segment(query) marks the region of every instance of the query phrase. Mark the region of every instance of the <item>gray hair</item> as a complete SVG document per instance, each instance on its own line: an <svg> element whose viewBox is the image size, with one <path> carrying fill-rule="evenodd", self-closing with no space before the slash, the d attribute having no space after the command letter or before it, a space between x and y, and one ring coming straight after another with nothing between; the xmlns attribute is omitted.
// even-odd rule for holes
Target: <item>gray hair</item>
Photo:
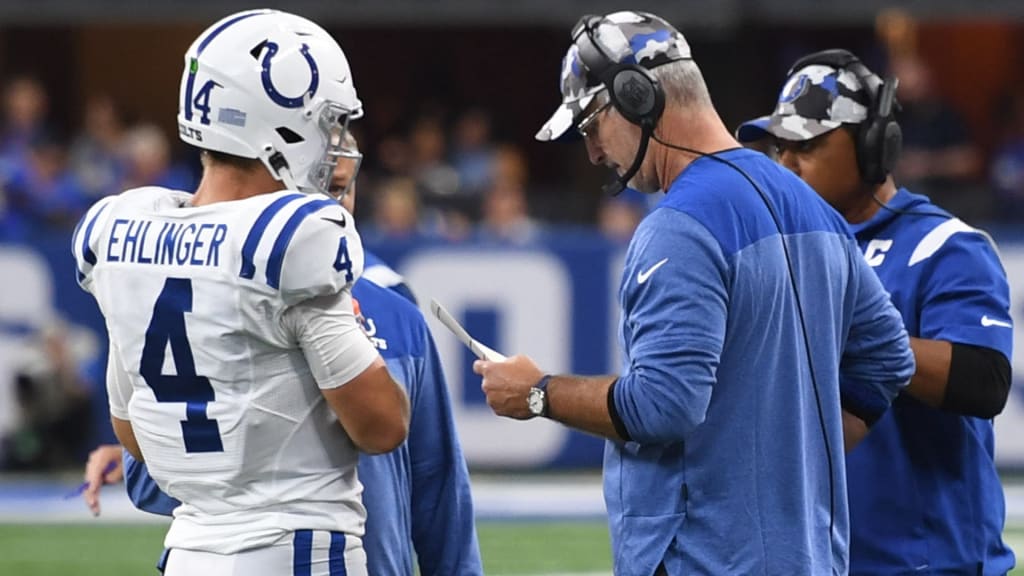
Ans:
<svg viewBox="0 0 1024 576"><path fill-rule="evenodd" d="M703 76L696 62L692 60L679 60L655 68L650 71L658 80L666 93L666 104L683 107L699 107L710 106L712 102Z"/></svg>
<svg viewBox="0 0 1024 576"><path fill-rule="evenodd" d="M653 76L658 80L666 95L666 106L689 107L700 107L712 105L709 93L701 72L694 60L680 60L659 66L650 70ZM595 108L602 106L610 100L607 90L601 90L594 98Z"/></svg>

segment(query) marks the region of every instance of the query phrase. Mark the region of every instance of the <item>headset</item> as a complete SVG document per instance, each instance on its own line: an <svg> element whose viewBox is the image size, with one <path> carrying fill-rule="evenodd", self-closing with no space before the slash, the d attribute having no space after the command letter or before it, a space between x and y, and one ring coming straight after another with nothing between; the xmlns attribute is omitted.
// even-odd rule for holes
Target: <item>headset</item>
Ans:
<svg viewBox="0 0 1024 576"><path fill-rule="evenodd" d="M895 97L898 80L893 77L881 78L866 67L861 60L849 51L841 49L830 49L807 55L799 59L787 72L787 77L806 66L815 65L825 65L840 70L846 70L854 74L869 97L867 117L859 126L856 137L856 155L862 181L871 184L882 184L895 167L902 149L902 130L894 115L899 106Z"/></svg>
<svg viewBox="0 0 1024 576"><path fill-rule="evenodd" d="M662 115L665 105L665 94L659 82L647 68L635 63L617 63L595 36L595 27L604 17L593 15L588 15L581 18L572 31L572 38L578 49L579 57L592 79L602 83L607 89L612 104L625 119L642 127L648 126L653 129Z"/></svg>
<svg viewBox="0 0 1024 576"><path fill-rule="evenodd" d="M651 136L664 110L666 97L664 91L656 77L646 68L636 63L624 63L616 62L595 35L595 29L603 17L595 15L585 15L575 25L571 34L573 42L577 47L580 60L591 79L604 85L608 92L611 104L628 121L641 127L642 135L639 149L633 163L625 173L613 182L602 187L605 193L615 196L622 192L639 169L648 147Z"/></svg>
<svg viewBox="0 0 1024 576"><path fill-rule="evenodd" d="M594 28L603 17L589 15L581 18L572 31L572 38L577 47L581 61L591 75L607 88L611 103L622 116L642 128L642 139L632 166L614 182L604 186L604 190L616 195L626 188L628 182L635 174L643 160L651 137L663 146L716 161L729 167L741 175L755 190L769 212L779 234L798 316L821 430L826 454L829 479L829 537L834 533L835 509L835 467L813 362L809 336L793 263L779 216L765 191L744 169L733 162L718 155L668 143L657 136L654 130L664 111L665 95L663 88L651 72L638 64L616 63L594 36ZM893 123L900 139L899 126ZM892 97L888 108L891 113Z"/></svg>

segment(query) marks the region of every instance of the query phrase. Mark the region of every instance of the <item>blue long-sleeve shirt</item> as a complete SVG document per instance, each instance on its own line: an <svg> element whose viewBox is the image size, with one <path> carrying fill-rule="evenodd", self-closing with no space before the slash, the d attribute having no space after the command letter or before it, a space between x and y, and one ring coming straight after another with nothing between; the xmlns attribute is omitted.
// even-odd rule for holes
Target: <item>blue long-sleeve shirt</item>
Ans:
<svg viewBox="0 0 1024 576"><path fill-rule="evenodd" d="M358 474L364 487L363 502L367 510L366 531L363 542L370 574L386 576L413 576L414 549L421 576L483 575L475 528L468 473L455 428L446 382L436 348L424 318L418 309L399 293L360 278L353 287L353 296L359 302L368 335L374 340L393 377L405 386L410 398L411 416L408 440L394 451L380 455L360 455ZM139 509L168 516L179 503L161 491L148 475L144 465L125 453L125 476L130 498Z"/></svg>
<svg viewBox="0 0 1024 576"><path fill-rule="evenodd" d="M794 575L845 574L848 568L848 520L840 404L840 386L866 410L883 411L914 372L913 358L901 320L871 269L866 265L844 221L795 175L754 151L734 150L718 155L744 169L766 194L778 215L789 254L787 263L777 226L757 191L738 171L709 158L698 158L675 180L662 202L640 225L628 249L619 297L622 310L621 337L625 365L614 391L614 404L633 441L606 444L604 479L616 575L650 576L662 561L669 574L735 574ZM791 288L790 263L799 289L802 320Z"/></svg>
<svg viewBox="0 0 1024 576"><path fill-rule="evenodd" d="M851 574L885 576L907 573L1001 575L1014 568L1015 556L1002 539L1005 517L1004 492L995 466L993 421L933 409L904 393L847 458L851 527ZM852 227L868 261L886 287L911 336L986 347L1012 359L1013 331L1007 278L995 250L985 236L931 203L927 198L901 189L888 205L892 210L915 213L909 215L881 209L870 220Z"/></svg>

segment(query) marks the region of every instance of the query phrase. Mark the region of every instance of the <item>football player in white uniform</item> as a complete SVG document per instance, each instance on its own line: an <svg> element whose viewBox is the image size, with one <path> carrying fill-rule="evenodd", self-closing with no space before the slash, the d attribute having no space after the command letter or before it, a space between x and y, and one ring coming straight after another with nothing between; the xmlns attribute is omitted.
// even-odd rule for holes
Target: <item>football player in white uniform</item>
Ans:
<svg viewBox="0 0 1024 576"><path fill-rule="evenodd" d="M106 321L110 343L107 383L114 433L134 457L144 461L161 489L181 501L166 539L167 574L366 575L361 540L365 518L356 472L357 452L382 453L401 445L408 431L409 401L357 324L349 290L363 268L363 250L351 216L327 190L337 158L347 155L344 143L349 120L362 115L347 61L338 44L319 26L303 18L273 10L252 10L228 16L204 31L186 52L177 119L182 140L201 149L205 174L195 194L154 187L135 189L101 200L88 211L73 238L80 285L95 296Z"/></svg>

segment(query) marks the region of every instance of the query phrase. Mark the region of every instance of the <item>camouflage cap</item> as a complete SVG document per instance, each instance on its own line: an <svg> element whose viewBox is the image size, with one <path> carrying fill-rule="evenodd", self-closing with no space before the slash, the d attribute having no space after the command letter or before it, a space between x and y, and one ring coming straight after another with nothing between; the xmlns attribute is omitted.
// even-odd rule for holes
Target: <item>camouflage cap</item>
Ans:
<svg viewBox="0 0 1024 576"><path fill-rule="evenodd" d="M835 129L844 124L859 124L868 118L869 96L856 75L851 71L821 64L812 64L798 70L789 77L780 94L776 108L765 124L764 116L744 123L735 131L739 142L749 143L769 135L785 140L796 141L809 140Z"/></svg>
<svg viewBox="0 0 1024 576"><path fill-rule="evenodd" d="M622 11L603 16L592 27L594 41L598 43L615 63L638 64L649 69L671 62L691 57L690 47L682 35L670 24L658 16L644 12ZM579 48L574 41L562 61L560 80L562 103L536 135L536 140L547 141L558 140L575 133L569 129L576 124L596 94L605 89L604 84L588 72L579 55Z"/></svg>

